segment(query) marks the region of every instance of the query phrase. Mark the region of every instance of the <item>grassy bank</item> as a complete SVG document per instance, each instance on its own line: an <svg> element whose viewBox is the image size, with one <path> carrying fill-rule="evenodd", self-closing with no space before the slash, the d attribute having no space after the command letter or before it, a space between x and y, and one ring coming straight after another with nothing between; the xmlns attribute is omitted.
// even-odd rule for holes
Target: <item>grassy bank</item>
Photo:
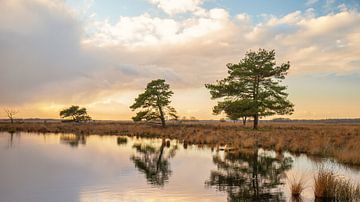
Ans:
<svg viewBox="0 0 360 202"><path fill-rule="evenodd" d="M214 146L219 145L227 145L233 147L237 147L248 148L253 146L256 142L265 149L273 149L277 151L289 151L295 153L303 153L327 157L332 157L343 163L356 165L360 165L360 128L360 124L302 124L298 123L294 124L288 123L284 124L264 123L259 131L253 131L250 127L244 127L238 124L230 123L197 123L175 124L162 128L158 126L143 124L138 124L117 122L105 123L89 123L85 124L63 123L20 123L14 124L4 123L0 123L0 131L25 132L54 133L96 134L101 135L121 135L164 138L177 139L188 144L206 144Z"/></svg>

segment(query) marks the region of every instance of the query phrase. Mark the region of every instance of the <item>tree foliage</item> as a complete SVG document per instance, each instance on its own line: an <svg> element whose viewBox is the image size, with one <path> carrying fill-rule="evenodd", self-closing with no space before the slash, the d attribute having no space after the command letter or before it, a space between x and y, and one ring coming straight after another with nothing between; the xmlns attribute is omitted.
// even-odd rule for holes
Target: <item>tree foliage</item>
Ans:
<svg viewBox="0 0 360 202"><path fill-rule="evenodd" d="M227 101L218 102L218 106L217 104L213 109L213 113L217 115L222 113L223 112L226 114L229 119L235 121L240 119L241 118L243 122L244 126L246 123L246 121L248 117L252 115L251 110L251 106L249 106L249 103L251 103L247 100L237 100L233 101L229 100L225 100Z"/></svg>
<svg viewBox="0 0 360 202"><path fill-rule="evenodd" d="M141 109L141 111L137 112L136 116L132 117L135 122L144 120L146 121L157 120L161 121L162 126L165 126L165 121L167 117L173 119L177 119L178 117L174 108L170 106L170 97L174 94L170 89L170 85L166 83L164 79L157 79L159 80L154 80L148 83L144 93L139 94L137 98L135 99L135 103L129 107L133 110L133 111L137 109Z"/></svg>
<svg viewBox="0 0 360 202"><path fill-rule="evenodd" d="M63 118L71 118L72 121L77 122L87 121L91 120L91 118L87 113L87 112L86 108L81 108L78 106L74 106L74 105L70 107L61 111L60 112L60 117Z"/></svg>
<svg viewBox="0 0 360 202"><path fill-rule="evenodd" d="M244 58L237 64L228 64L227 67L229 76L213 84L207 84L205 85L210 91L213 100L214 99L223 98L224 100L220 102L214 108L214 113L226 112L228 115L241 114L254 117L254 128L258 128L258 123L259 117L280 114L278 115L292 114L293 110L293 105L287 98L288 94L284 91L288 88L280 83L284 80L290 67L290 63L288 62L280 65L276 65L275 58L275 51L273 50L268 51L260 48L257 52L252 51L247 52Z"/></svg>

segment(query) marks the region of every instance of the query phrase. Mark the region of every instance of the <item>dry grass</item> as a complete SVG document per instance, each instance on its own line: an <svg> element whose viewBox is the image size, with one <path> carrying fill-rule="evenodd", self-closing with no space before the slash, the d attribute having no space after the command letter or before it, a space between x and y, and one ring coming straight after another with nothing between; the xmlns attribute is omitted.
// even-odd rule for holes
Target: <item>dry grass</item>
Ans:
<svg viewBox="0 0 360 202"><path fill-rule="evenodd" d="M352 184L349 180L343 179L338 176L333 172L322 169L320 169L318 173L315 177L314 192L315 198L319 201L360 201L360 185Z"/></svg>
<svg viewBox="0 0 360 202"><path fill-rule="evenodd" d="M290 191L293 199L300 198L303 191L305 190L306 186L306 181L304 176L297 177L293 176L291 177L287 177L289 184Z"/></svg>
<svg viewBox="0 0 360 202"><path fill-rule="evenodd" d="M325 199L331 199L335 198L335 191L337 183L336 178L333 172L328 171L320 170L316 177L315 178L314 190L314 194L316 198Z"/></svg>
<svg viewBox="0 0 360 202"><path fill-rule="evenodd" d="M240 124L228 123L195 123L173 124L165 128L154 125L129 123L123 122L96 122L94 123L75 124L73 123L18 123L14 124L0 123L0 131L22 131L26 132L55 133L93 134L104 135L120 135L177 139L184 142L188 145L194 144L215 146L220 145L227 145L233 148L248 148L253 146L256 142L265 149L272 149L280 152L285 151L289 151L293 153L305 153L311 155L333 157L340 162L348 164L360 165L360 128L360 124L306 124L296 123L262 124L261 130L253 131L250 126L245 127Z"/></svg>

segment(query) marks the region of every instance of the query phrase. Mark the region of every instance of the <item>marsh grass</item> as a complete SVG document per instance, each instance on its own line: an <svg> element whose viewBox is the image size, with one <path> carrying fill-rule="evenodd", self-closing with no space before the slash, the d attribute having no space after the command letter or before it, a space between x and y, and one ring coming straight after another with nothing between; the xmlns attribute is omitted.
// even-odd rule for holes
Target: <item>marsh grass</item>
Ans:
<svg viewBox="0 0 360 202"><path fill-rule="evenodd" d="M297 177L293 175L294 176L287 176L288 183L289 187L292 197L293 200L298 199L300 199L297 201L301 201L301 196L302 192L306 189L306 180L304 175Z"/></svg>
<svg viewBox="0 0 360 202"><path fill-rule="evenodd" d="M333 172L325 169L321 168L320 169L315 177L314 189L314 193L316 201L360 201L360 184L354 184L349 180L342 178Z"/></svg>
<svg viewBox="0 0 360 202"><path fill-rule="evenodd" d="M212 147L219 145L226 145L232 148L250 148L257 142L261 148L271 150L275 150L279 152L288 151L297 154L305 153L309 155L335 158L338 162L355 165L360 165L360 128L360 124L322 124L288 123L266 123L262 124L262 130L255 131L251 129L250 125L245 127L240 124L212 122L182 123L169 123L167 127L163 128L159 126L142 123L136 124L129 122L95 122L82 124L66 123L17 123L13 124L5 123L0 123L0 131L6 131L48 133L62 133L85 134L132 136L150 138L161 138L176 139L189 145L195 144L200 145L208 145Z"/></svg>

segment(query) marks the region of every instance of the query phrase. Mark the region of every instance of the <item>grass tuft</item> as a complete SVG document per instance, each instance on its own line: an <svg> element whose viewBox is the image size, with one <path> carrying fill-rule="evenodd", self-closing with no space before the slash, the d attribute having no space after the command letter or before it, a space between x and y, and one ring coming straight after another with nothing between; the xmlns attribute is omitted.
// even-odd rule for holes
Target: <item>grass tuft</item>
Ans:
<svg viewBox="0 0 360 202"><path fill-rule="evenodd" d="M301 177L294 177L296 176L288 177L287 177L289 185L289 188L293 199L301 199L301 195L302 193L306 188L306 181L304 175L299 176ZM297 200L300 201L302 200Z"/></svg>
<svg viewBox="0 0 360 202"><path fill-rule="evenodd" d="M360 185L353 184L348 180L342 178L336 175L333 171L329 171L321 168L318 173L315 177L315 181L314 194L316 199L322 201L360 201Z"/></svg>

